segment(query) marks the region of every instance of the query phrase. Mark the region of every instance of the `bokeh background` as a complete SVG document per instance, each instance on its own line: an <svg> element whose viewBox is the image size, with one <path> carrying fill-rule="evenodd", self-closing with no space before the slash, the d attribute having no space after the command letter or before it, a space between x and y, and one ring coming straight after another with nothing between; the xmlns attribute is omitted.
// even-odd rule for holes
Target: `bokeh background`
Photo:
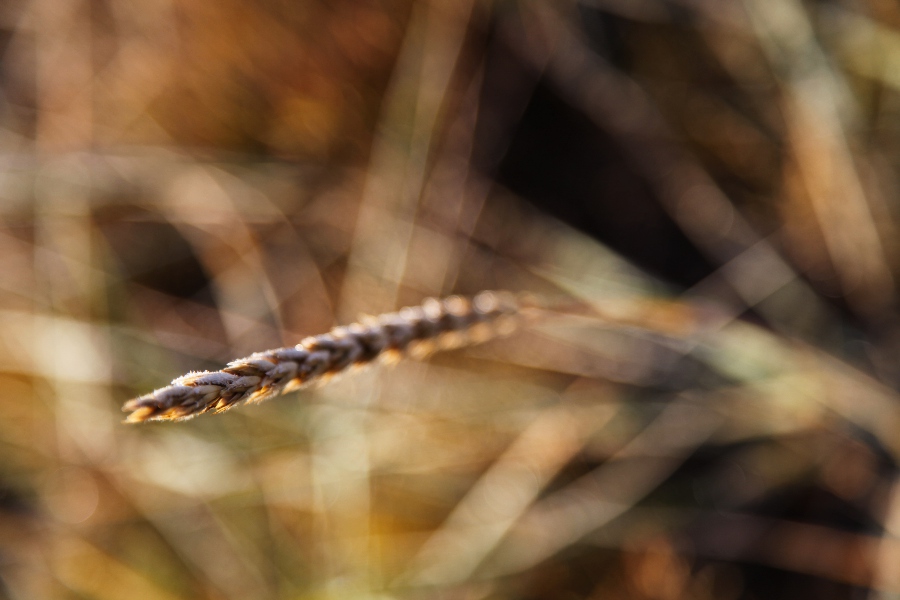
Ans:
<svg viewBox="0 0 900 600"><path fill-rule="evenodd" d="M267 598L637 599L900 598L898 226L900 215L900 8L891 0L595 0L557 2L455 0L6 0L0 14L0 598L262 599ZM186 423L123 426L120 404L192 369L216 369L230 360L433 296L493 289L529 290L550 299L559 311L526 331L478 347L356 372L320 388Z"/></svg>

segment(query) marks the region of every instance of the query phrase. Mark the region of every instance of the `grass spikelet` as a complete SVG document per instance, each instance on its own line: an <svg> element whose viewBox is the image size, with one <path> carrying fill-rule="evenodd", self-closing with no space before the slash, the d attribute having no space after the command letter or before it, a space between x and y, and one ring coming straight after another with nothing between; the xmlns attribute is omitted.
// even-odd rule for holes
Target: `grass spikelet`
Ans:
<svg viewBox="0 0 900 600"><path fill-rule="evenodd" d="M125 420L130 423L159 420L185 420L207 412L222 412L240 404L262 401L327 379L355 365L364 365L381 358L391 360L406 355L421 359L439 349L448 349L481 342L496 336L509 334L516 323L532 305L526 298L503 292L483 291L470 300L456 295L441 300L428 298L421 306L409 307L377 317L368 317L359 323L333 329L329 333L307 338L295 346L264 351L230 362L223 370L212 372L192 372L177 378L169 385L126 402L122 409L130 413Z"/></svg>

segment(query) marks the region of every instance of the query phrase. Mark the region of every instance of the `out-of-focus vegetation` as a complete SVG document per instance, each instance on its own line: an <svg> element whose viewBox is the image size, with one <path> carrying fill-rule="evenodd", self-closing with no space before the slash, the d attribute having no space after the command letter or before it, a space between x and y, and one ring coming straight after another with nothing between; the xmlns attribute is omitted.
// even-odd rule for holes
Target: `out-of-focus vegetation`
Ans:
<svg viewBox="0 0 900 600"><path fill-rule="evenodd" d="M359 1L12 0L0 9L0 598L593 598L686 599L899 597L900 507L896 466L900 450L897 172L900 162L900 8L888 0L598 0L579 2ZM257 350L292 344L335 325L439 295L487 288L528 290L581 307L503 341L349 375L322 388L187 423L124 426L121 403L192 369L212 369Z"/></svg>

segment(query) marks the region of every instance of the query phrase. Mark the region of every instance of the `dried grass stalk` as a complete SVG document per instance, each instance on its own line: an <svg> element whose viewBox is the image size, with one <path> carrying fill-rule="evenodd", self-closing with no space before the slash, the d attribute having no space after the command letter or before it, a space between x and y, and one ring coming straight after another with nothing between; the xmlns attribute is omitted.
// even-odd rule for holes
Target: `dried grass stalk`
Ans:
<svg viewBox="0 0 900 600"><path fill-rule="evenodd" d="M364 365L378 358L395 358L404 354L422 357L436 350L477 343L511 332L534 305L523 297L503 292L484 291L470 299L454 296L443 299L428 299L420 306L404 308L397 312L363 319L358 323L334 329L329 333L307 338L296 346L264 351L233 361L220 371L191 372L174 380L172 384L126 402L122 409L128 413L127 422L133 423L154 420L185 420L207 412L222 412L239 404L262 401L311 384L320 382L355 365Z"/></svg>

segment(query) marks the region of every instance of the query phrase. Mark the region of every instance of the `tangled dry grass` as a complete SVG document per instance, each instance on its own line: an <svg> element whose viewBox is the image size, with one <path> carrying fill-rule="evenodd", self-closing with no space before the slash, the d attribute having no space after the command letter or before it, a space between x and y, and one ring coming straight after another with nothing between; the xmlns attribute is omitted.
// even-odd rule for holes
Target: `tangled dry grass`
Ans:
<svg viewBox="0 0 900 600"><path fill-rule="evenodd" d="M900 138L900 9L886 1L581 0L548 3L423 0L335 1L15 0L0 11L0 598L209 599L727 600L896 597L900 590L900 366L898 147ZM526 290L573 306L505 336L358 373L215 418L123 427L121 403L189 371L187 378L131 402L133 420L181 418L281 392L422 336L460 328L477 315L506 317L508 304L476 308L454 299L395 314L427 297L472 296L485 289ZM331 328L385 312L358 328ZM461 340L442 332L439 346Z"/></svg>

